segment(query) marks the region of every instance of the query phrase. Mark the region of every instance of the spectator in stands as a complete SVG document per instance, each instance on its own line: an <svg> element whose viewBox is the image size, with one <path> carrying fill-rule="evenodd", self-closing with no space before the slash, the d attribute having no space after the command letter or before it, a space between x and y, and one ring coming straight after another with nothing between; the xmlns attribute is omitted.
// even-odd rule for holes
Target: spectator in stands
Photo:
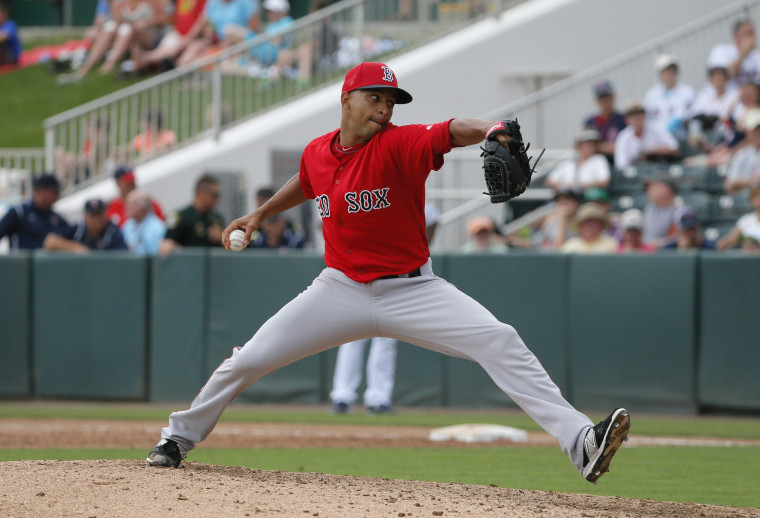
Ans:
<svg viewBox="0 0 760 518"><path fill-rule="evenodd" d="M109 220L106 214L106 205L101 199L89 199L84 206L84 220L73 227L64 232L52 232L47 235L44 242L44 249L54 251L69 251L79 253L86 253L92 250L129 250L121 232L117 226Z"/></svg>
<svg viewBox="0 0 760 518"><path fill-rule="evenodd" d="M700 91L692 107L688 129L688 137L689 143L694 149L705 152L710 151L719 140L715 135L719 135L723 124L722 120L728 118L730 110L738 98L738 90L735 86L729 85L729 78L727 69L723 67L713 67L708 70L708 82ZM712 139L707 137L707 135L713 135Z"/></svg>
<svg viewBox="0 0 760 518"><path fill-rule="evenodd" d="M733 27L734 43L716 45L711 51L708 58L708 67L723 67L727 69L732 80L739 81L749 81L760 84L760 53L756 48L756 38L754 26L750 20L738 20Z"/></svg>
<svg viewBox="0 0 760 518"><path fill-rule="evenodd" d="M87 124L86 138L79 153L67 151L62 147L57 147L55 153L56 173L65 185L80 182L99 175L110 166L109 149L110 144L108 139L110 128L109 118L101 117L91 117Z"/></svg>
<svg viewBox="0 0 760 518"><path fill-rule="evenodd" d="M750 82L740 83L734 103L729 109L729 115L723 119L723 139L709 154L707 165L711 167L729 163L734 154L748 144L746 137L746 125L748 113L755 108L760 108L760 86Z"/></svg>
<svg viewBox="0 0 760 518"><path fill-rule="evenodd" d="M675 238L662 247L664 249L672 249L685 250L692 249L715 250L715 243L704 238L701 228L701 222L697 214L696 210L688 206L684 206L678 209L677 220L677 233Z"/></svg>
<svg viewBox="0 0 760 518"><path fill-rule="evenodd" d="M741 249L746 252L753 253L760 253L760 233L753 235L749 236L745 236L742 240Z"/></svg>
<svg viewBox="0 0 760 518"><path fill-rule="evenodd" d="M173 28L167 32L155 49L147 51L140 45L135 42L130 46L130 56L136 73L157 65L162 65L169 61L174 62L183 51L193 42L202 35L207 21L203 16L206 0L181 0L176 3Z"/></svg>
<svg viewBox="0 0 760 518"><path fill-rule="evenodd" d="M600 133L594 129L581 129L575 135L575 145L578 153L577 158L562 162L549 173L546 184L555 189L571 189L581 191L586 191L594 187L608 187L610 180L609 164L605 157L598 153L598 146L600 139Z"/></svg>
<svg viewBox="0 0 760 518"><path fill-rule="evenodd" d="M134 189L126 197L126 213L128 218L121 229L130 251L142 255L156 255L159 251L160 244L166 232L166 225L153 211L151 198L146 191L139 189Z"/></svg>
<svg viewBox="0 0 760 518"><path fill-rule="evenodd" d="M0 66L10 65L14 65L18 64L22 48L18 33L18 29L16 23L10 19L10 11L8 5L4 2L0 2Z"/></svg>
<svg viewBox="0 0 760 518"><path fill-rule="evenodd" d="M143 49L148 50L155 48L163 36L164 27L168 19L168 7L167 0L123 0L112 3L111 20L106 21L103 25L103 29L97 36L83 65L72 73L59 77L59 82L63 84L78 82L106 56L106 60L100 68L100 74L108 74L124 57L133 41L139 44Z"/></svg>
<svg viewBox="0 0 760 518"><path fill-rule="evenodd" d="M675 200L677 192L675 184L663 177L647 182L647 192L649 200L645 207L644 212L643 240L647 244L660 248L674 236L676 231L676 217L678 207Z"/></svg>
<svg viewBox="0 0 760 518"><path fill-rule="evenodd" d="M110 202L107 209L107 215L117 226L122 227L128 218L126 214L126 199L129 193L136 189L136 183L135 174L133 168L127 164L123 164L117 168L113 175L119 192L119 196ZM164 219L163 211L160 206L155 200L151 200L153 213L160 219Z"/></svg>
<svg viewBox="0 0 760 518"><path fill-rule="evenodd" d="M335 54L338 50L340 45L340 36L333 27L328 17L321 20L316 27L314 35L294 50L284 48L280 50L279 58L281 68L286 69L297 66L297 75L293 73L303 86L308 86L314 73L327 71L335 67ZM330 4L325 0L321 0L316 3L312 12L319 11Z"/></svg>
<svg viewBox="0 0 760 518"><path fill-rule="evenodd" d="M275 79L280 76L281 71L290 65L289 61L292 51L292 34L285 33L279 36L274 37L269 41L253 47L250 51L252 57L257 60L259 64L268 70L268 77ZM295 20L289 15L290 7L288 0L264 0L263 6L266 11L267 23L265 33L270 34L283 33ZM286 48L286 52L280 52Z"/></svg>
<svg viewBox="0 0 760 518"><path fill-rule="evenodd" d="M750 200L755 211L741 217L731 231L718 241L717 248L722 250L736 247L740 242L742 245L745 238L755 236L760 236L760 187L755 187L750 190Z"/></svg>
<svg viewBox="0 0 760 518"><path fill-rule="evenodd" d="M278 214L262 222L261 226L251 241L251 247L255 249L300 249L304 247L304 237L288 227L288 221L283 215Z"/></svg>
<svg viewBox="0 0 760 518"><path fill-rule="evenodd" d="M179 247L213 247L222 245L222 233L225 226L224 220L221 214L215 210L221 196L219 182L214 176L206 174L198 179L195 186L195 193L193 203L180 211L170 213L167 218L167 230L165 236L160 245L160 254L166 256Z"/></svg>
<svg viewBox="0 0 760 518"><path fill-rule="evenodd" d="M620 225L622 233L621 241L617 248L617 253L630 253L634 252L643 253L650 253L655 250L653 246L643 242L643 235L644 217L642 212L639 209L631 208L622 213L620 220Z"/></svg>
<svg viewBox="0 0 760 518"><path fill-rule="evenodd" d="M474 217L467 221L467 231L471 239L461 247L460 251L466 253L495 253L499 254L508 252L508 248L496 233L493 220L487 217Z"/></svg>
<svg viewBox="0 0 760 518"><path fill-rule="evenodd" d="M111 18L111 6L112 0L98 0L96 7L93 25L85 30L85 38L91 42L94 42L98 35L103 29L104 24Z"/></svg>
<svg viewBox="0 0 760 518"><path fill-rule="evenodd" d="M604 80L594 85L594 92L597 104L600 110L599 114L590 116L586 121L584 126L598 131L600 135L599 152L605 155L611 164L614 157L615 141L619 132L625 128L626 124L625 116L616 110L615 105L615 94L613 85L608 80Z"/></svg>
<svg viewBox="0 0 760 518"><path fill-rule="evenodd" d="M674 136L657 124L653 124L646 120L646 111L641 104L634 102L627 107L626 114L626 119L628 126L619 133L615 145L615 168L622 169L640 162L673 160L678 158L680 154L678 142Z"/></svg>
<svg viewBox="0 0 760 518"><path fill-rule="evenodd" d="M724 186L727 193L735 193L744 189L760 186L760 109L756 108L748 112L744 120L745 128L747 132L747 145L737 151L730 162Z"/></svg>
<svg viewBox="0 0 760 518"><path fill-rule="evenodd" d="M663 54L656 59L655 68L659 74L660 82L648 90L644 99L644 106L646 110L648 120L659 125L678 138L686 137L686 129L684 124L691 112L691 108L695 98L695 91L691 86L679 81L679 66L677 57L669 54Z"/></svg>
<svg viewBox="0 0 760 518"><path fill-rule="evenodd" d="M555 191L553 199L555 203L555 208L541 223L538 230L533 236L532 240L535 246L548 250L556 250L560 248L568 238L574 236L574 218L581 203L583 195L579 192L569 189Z"/></svg>
<svg viewBox="0 0 760 518"><path fill-rule="evenodd" d="M585 192L584 197L584 201L594 203L602 209L607 218L606 233L618 241L620 240L620 214L615 212L611 212L612 205L610 195L607 189L599 187L594 187Z"/></svg>
<svg viewBox="0 0 760 518"><path fill-rule="evenodd" d="M43 174L33 179L33 187L32 196L30 200L20 205L12 207L8 211L0 220L0 239L8 236L10 240L10 248L16 250L41 248L48 233L53 232L64 232L70 227L61 215L53 211L52 207L59 198L60 186L58 179L52 174Z"/></svg>
<svg viewBox="0 0 760 518"><path fill-rule="evenodd" d="M561 246L560 250L564 253L597 254L607 254L615 252L618 245L617 241L605 233L604 231L608 223L607 217L603 209L593 202L589 202L581 206L578 211L576 217L578 228L578 236L569 239Z"/></svg>
<svg viewBox="0 0 760 518"><path fill-rule="evenodd" d="M199 58L219 47L228 45L235 41L239 41L254 36L259 32L260 20L259 7L256 0L207 0L203 13L198 22L204 27L201 37L191 41L177 59L177 65L182 66Z"/></svg>
<svg viewBox="0 0 760 518"><path fill-rule="evenodd" d="M132 142L132 149L140 155L146 155L166 149L176 144L176 134L171 129L167 129L164 124L164 117L161 111L157 109L146 109L143 115L143 131L139 134L135 136Z"/></svg>

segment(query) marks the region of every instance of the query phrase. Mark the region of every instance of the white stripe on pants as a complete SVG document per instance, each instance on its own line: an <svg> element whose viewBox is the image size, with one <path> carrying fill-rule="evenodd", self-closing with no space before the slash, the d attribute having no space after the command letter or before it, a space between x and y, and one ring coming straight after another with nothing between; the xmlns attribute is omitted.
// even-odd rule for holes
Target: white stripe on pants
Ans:
<svg viewBox="0 0 760 518"><path fill-rule="evenodd" d="M382 405L391 405L395 374L397 340L385 337L374 337L371 341L369 354L366 365L367 377L367 386L363 399L365 406L370 407ZM362 381L364 350L366 340L358 340L340 346L338 350L333 380L333 388L329 396L333 402L343 402L353 406L357 398L357 390Z"/></svg>
<svg viewBox="0 0 760 518"><path fill-rule="evenodd" d="M453 356L477 361L501 389L546 431L555 437L578 470L582 469L582 443L591 421L567 402L534 355L530 352L512 327L499 321L480 304L434 274L429 259L419 277L378 280L367 284L357 283L336 269L326 268L311 285L266 322L242 348L235 348L232 355L215 370L188 410L171 413L168 426L162 430L162 438L172 438L189 451L210 434L227 405L259 378L299 359L345 343L376 336L390 337Z"/></svg>

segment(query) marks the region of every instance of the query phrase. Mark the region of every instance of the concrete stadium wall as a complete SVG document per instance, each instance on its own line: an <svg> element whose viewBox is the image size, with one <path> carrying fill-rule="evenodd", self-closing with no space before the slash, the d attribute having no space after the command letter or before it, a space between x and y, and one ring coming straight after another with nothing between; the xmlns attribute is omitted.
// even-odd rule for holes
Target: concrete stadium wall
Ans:
<svg viewBox="0 0 760 518"><path fill-rule="evenodd" d="M572 256L515 253L503 256L450 254L434 256L434 271L477 300L502 321L513 324L569 400L582 409L605 410L617 404L641 411L693 413L708 408L742 412L760 410L756 368L759 358L754 310L760 303L760 257L725 254L659 254L655 256ZM189 402L216 366L237 346L242 346L269 317L306 287L324 266L321 256L308 253L293 255L188 251L166 258L141 258L118 254L95 254L85 257L41 252L0 257L0 398L57 398ZM400 343L394 400L400 406L505 407L514 406L478 365ZM335 349L300 360L261 379L240 397L250 402L328 402L335 359Z"/></svg>

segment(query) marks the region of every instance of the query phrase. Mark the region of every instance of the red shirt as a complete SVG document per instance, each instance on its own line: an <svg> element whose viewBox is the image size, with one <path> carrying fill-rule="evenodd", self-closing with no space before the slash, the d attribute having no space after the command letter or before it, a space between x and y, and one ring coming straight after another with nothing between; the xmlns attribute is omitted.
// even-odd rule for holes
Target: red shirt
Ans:
<svg viewBox="0 0 760 518"><path fill-rule="evenodd" d="M206 0L177 0L175 11L175 30L181 35L186 35L203 12Z"/></svg>
<svg viewBox="0 0 760 518"><path fill-rule="evenodd" d="M307 197L316 201L322 218L325 244L325 259L327 266L341 271L354 281L367 283L383 276L407 273L423 265L429 257L424 212L425 182L431 170L440 170L444 162L443 155L452 149L449 121L437 124L397 126L390 124L355 152L338 158L331 148L339 133L339 129L309 142L302 156L299 175L302 188Z"/></svg>
<svg viewBox="0 0 760 518"><path fill-rule="evenodd" d="M127 220L125 212L125 207L122 199L118 197L111 201L106 210L106 214L109 219L118 226L122 227ZM151 200L153 211L161 220L165 219L164 215L161 208L155 200Z"/></svg>

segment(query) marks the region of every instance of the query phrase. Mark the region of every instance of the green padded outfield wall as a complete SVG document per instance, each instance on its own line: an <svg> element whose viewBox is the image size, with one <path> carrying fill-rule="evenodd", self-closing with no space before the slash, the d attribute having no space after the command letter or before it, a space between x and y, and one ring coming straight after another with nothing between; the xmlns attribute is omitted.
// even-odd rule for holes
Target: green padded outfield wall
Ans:
<svg viewBox="0 0 760 518"><path fill-rule="evenodd" d="M701 263L701 335L699 355L699 401L703 405L728 409L743 409L760 410L760 257L743 257L738 253L728 259L722 253L720 257L703 255Z"/></svg>
<svg viewBox="0 0 760 518"><path fill-rule="evenodd" d="M188 249L165 258L155 257L151 262L152 277L150 299L151 328L150 343L150 401L191 401L206 381L203 353L206 349L207 271L207 255L204 249Z"/></svg>
<svg viewBox="0 0 760 518"><path fill-rule="evenodd" d="M566 278L568 257L559 255L513 254L462 255L458 254L450 256L447 280L482 304L499 320L514 327L567 397L568 387L566 315ZM448 404L458 407L491 406L516 406L496 385L478 363L462 359L449 358L447 385Z"/></svg>
<svg viewBox="0 0 760 518"><path fill-rule="evenodd" d="M113 252L101 252L84 257L80 255L39 253L34 256L33 283L34 326L33 331L33 359L35 379L35 395L43 397L113 399L146 399L147 307L148 263L146 259Z"/></svg>
<svg viewBox="0 0 760 518"><path fill-rule="evenodd" d="M4 397L27 397L31 395L30 376L30 331L31 327L30 300L30 257L22 253L0 258L0 343L0 394Z"/></svg>
<svg viewBox="0 0 760 518"><path fill-rule="evenodd" d="M692 412L696 410L695 388L695 329L697 256L692 254L665 253L657 255L591 256L571 256L570 263L569 321L571 344L572 392L574 405L584 409L609 410L616 406L624 406L634 411L663 411Z"/></svg>
<svg viewBox="0 0 760 518"><path fill-rule="evenodd" d="M283 306L308 287L325 266L321 255L302 253L287 255L252 250L234 254L220 250L210 252L209 265L208 350L205 355L205 372L207 376L226 358L230 356L234 347L242 347L253 335L259 327ZM304 358L260 379L239 398L244 401L289 402L314 403L319 402L326 371L327 358L325 353Z"/></svg>

